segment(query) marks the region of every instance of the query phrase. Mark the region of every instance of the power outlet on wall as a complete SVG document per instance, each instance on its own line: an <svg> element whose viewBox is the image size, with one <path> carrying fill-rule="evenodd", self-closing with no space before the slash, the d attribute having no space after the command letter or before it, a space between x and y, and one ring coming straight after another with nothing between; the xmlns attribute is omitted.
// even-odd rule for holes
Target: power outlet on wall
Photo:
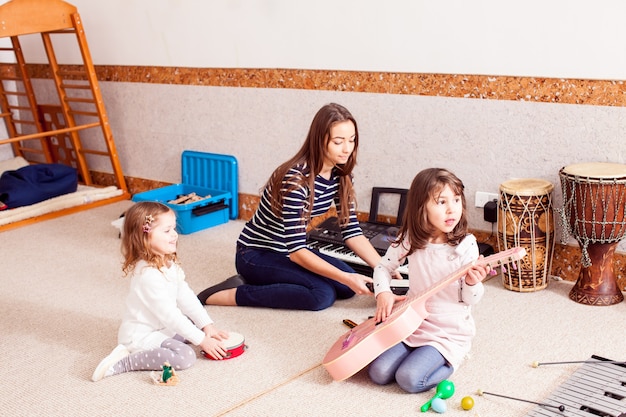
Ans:
<svg viewBox="0 0 626 417"><path fill-rule="evenodd" d="M490 201L497 200L499 196L497 193L482 192L478 191L475 196L475 207L482 208L484 208L485 204Z"/></svg>

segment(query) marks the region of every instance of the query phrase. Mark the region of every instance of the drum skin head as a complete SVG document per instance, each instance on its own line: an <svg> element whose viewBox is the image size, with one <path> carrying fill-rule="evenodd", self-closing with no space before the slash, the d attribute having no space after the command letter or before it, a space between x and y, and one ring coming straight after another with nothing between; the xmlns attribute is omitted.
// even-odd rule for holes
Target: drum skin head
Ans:
<svg viewBox="0 0 626 417"><path fill-rule="evenodd" d="M553 190L554 186L552 183L546 180L533 178L522 178L518 179L513 179L503 182L500 186L500 190L510 195L533 196L545 195L549 193Z"/></svg>
<svg viewBox="0 0 626 417"><path fill-rule="evenodd" d="M561 171L565 174L573 176L591 178L604 179L609 178L613 179L626 178L626 165L614 163L595 162L597 163L582 163L565 166Z"/></svg>

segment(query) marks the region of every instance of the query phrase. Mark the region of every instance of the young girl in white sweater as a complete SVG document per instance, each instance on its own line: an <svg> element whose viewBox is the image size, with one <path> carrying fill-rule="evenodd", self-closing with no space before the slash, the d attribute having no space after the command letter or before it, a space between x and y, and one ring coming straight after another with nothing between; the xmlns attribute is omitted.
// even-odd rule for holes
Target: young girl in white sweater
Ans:
<svg viewBox="0 0 626 417"><path fill-rule="evenodd" d="M174 370L190 368L196 362L196 352L186 341L198 346L215 359L221 359L227 354L222 341L228 337L228 333L217 329L205 309L187 283L176 254L178 238L175 213L168 206L155 202L139 202L125 212L122 240L122 252L124 256L123 273L130 277L130 290L125 302L126 309L118 334L118 345L97 367L92 376L92 381L98 381L105 377L130 371L151 370L161 370L164 362L168 362Z"/></svg>

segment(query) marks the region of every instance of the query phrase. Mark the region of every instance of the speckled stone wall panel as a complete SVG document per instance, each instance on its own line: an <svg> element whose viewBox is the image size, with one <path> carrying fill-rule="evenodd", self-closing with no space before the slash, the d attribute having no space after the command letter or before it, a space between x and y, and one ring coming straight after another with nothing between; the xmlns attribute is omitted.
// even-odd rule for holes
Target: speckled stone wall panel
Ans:
<svg viewBox="0 0 626 417"><path fill-rule="evenodd" d="M524 101L611 106L626 106L626 91L623 80L612 81L478 75L399 73L276 69L203 68L121 66L96 66L97 78L102 81L232 87L279 88L399 94ZM28 69L33 78L50 78L48 65L31 64ZM10 68L0 67L0 71L12 72Z"/></svg>
<svg viewBox="0 0 626 417"><path fill-rule="evenodd" d="M230 87L273 88L287 88L307 90L323 90L452 97L543 102L547 103L582 104L605 106L626 106L626 90L623 80L583 80L548 78L477 75L432 74L306 70L276 69L154 67L120 66L101 66L95 67L98 80L102 81ZM50 78L48 65L30 64L29 72L33 78ZM12 69L4 67L0 69L10 73Z"/></svg>

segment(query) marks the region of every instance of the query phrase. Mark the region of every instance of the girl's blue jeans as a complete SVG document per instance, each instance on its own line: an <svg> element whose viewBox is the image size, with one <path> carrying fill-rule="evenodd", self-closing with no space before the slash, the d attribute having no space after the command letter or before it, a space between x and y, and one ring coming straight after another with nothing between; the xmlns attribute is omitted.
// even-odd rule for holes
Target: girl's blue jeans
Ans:
<svg viewBox="0 0 626 417"><path fill-rule="evenodd" d="M411 347L401 342L384 352L370 364L368 370L371 380L377 384L384 385L396 381L401 388L407 392L414 393L426 391L437 386L437 384L452 375L453 369L437 349L431 346Z"/></svg>
<svg viewBox="0 0 626 417"><path fill-rule="evenodd" d="M336 299L348 299L356 294L347 286L331 279L315 274L291 261L287 256L272 251L248 248L238 245L236 255L236 269L244 278L247 284L237 287L236 298L237 305L242 306L267 307L281 309L309 310L314 311L325 309L333 304ZM310 250L315 254L343 271L354 273L353 269L344 262L336 258L322 254L315 250Z"/></svg>

